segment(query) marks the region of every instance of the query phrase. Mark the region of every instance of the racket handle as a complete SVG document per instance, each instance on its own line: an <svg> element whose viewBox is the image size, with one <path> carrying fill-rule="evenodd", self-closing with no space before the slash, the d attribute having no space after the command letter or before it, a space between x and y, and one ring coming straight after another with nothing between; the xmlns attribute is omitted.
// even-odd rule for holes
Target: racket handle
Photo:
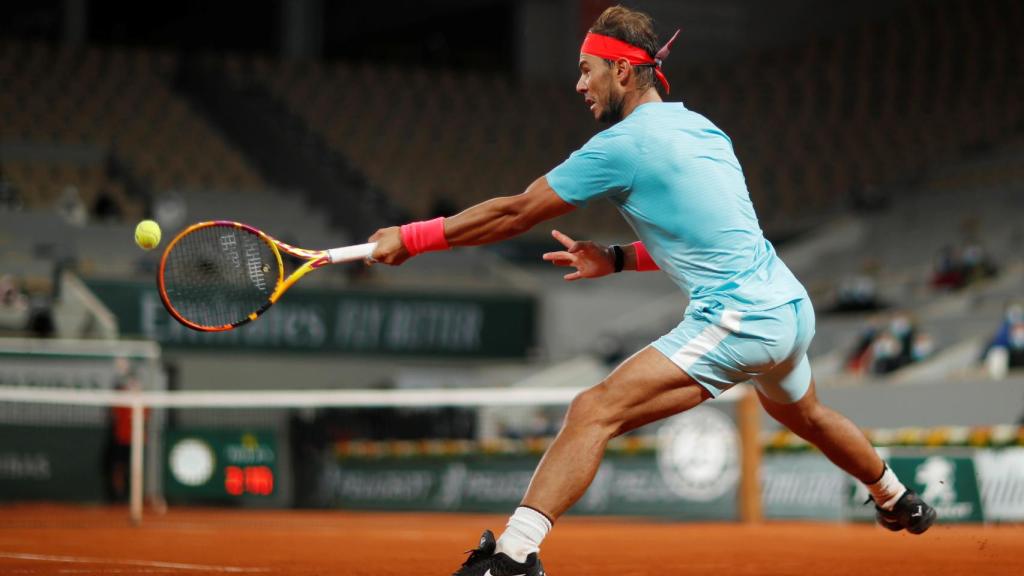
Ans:
<svg viewBox="0 0 1024 576"><path fill-rule="evenodd" d="M364 259L371 255L376 247L377 242L368 243L350 246L335 248L327 250L331 263L351 262Z"/></svg>

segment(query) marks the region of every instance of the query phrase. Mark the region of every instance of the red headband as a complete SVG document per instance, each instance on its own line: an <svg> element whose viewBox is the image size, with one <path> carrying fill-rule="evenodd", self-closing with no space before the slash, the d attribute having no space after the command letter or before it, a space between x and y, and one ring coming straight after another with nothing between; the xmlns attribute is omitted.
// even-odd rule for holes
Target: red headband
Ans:
<svg viewBox="0 0 1024 576"><path fill-rule="evenodd" d="M633 65L649 65L654 67L655 74L667 93L671 90L666 77L661 70L662 61L670 54L670 49L681 30L677 30L670 39L656 54L653 59L646 50L623 41L612 37L591 32L587 34L580 51L584 53L610 60L623 58Z"/></svg>

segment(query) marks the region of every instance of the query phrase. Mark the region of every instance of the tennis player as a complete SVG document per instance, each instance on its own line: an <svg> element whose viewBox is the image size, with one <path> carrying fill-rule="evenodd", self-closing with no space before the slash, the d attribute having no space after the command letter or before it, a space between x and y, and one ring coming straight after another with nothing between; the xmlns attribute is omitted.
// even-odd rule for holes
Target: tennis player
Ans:
<svg viewBox="0 0 1024 576"><path fill-rule="evenodd" d="M601 197L612 202L641 239L629 245L607 247L552 232L565 249L542 256L555 265L571 268L565 280L596 278L625 270L662 270L689 295L690 301L678 326L618 366L605 380L575 397L560 432L543 457L521 502L497 542L488 530L456 575L473 576L544 575L538 549L555 521L581 497L594 478L608 441L629 430L689 409L742 382L752 380L766 411L796 434L818 447L831 461L866 485L876 505L878 523L891 530L921 534L935 521L935 511L901 483L852 421L819 403L806 353L815 331L814 310L805 290L761 232L731 140L709 120L678 102L663 103L658 87L669 93L669 84L660 67L673 41L660 48L648 15L617 6L606 9L593 25L581 47L577 88L595 119L611 125L517 196L492 198L451 217L378 230L369 240L379 242L372 259L393 266L423 252L499 242Z"/></svg>

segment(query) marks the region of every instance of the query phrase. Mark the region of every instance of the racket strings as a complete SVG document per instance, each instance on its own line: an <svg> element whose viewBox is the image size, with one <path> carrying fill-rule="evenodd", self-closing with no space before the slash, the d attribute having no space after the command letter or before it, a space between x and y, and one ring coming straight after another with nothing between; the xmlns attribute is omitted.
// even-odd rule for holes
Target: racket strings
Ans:
<svg viewBox="0 0 1024 576"><path fill-rule="evenodd" d="M177 313L190 322L207 327L218 327L236 324L243 321L266 303L276 287L278 279L277 260L271 247L257 235L242 229L226 226L211 226L195 230L180 239L169 254L163 271L166 297Z"/></svg>

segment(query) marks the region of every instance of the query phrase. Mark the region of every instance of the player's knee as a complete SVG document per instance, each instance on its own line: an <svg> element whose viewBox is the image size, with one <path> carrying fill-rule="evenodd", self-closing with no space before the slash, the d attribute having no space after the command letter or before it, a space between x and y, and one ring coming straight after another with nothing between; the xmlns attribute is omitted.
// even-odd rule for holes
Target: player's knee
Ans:
<svg viewBox="0 0 1024 576"><path fill-rule="evenodd" d="M781 411L777 414L772 414L778 421L788 427L791 431L804 438L816 436L820 431L828 426L829 412L823 405L816 403L804 406L792 405L791 409Z"/></svg>
<svg viewBox="0 0 1024 576"><path fill-rule="evenodd" d="M577 395L571 403L565 419L565 427L581 426L606 430L610 436L621 423L621 411L617 410L615 404L611 399L606 386L602 383L586 390Z"/></svg>

